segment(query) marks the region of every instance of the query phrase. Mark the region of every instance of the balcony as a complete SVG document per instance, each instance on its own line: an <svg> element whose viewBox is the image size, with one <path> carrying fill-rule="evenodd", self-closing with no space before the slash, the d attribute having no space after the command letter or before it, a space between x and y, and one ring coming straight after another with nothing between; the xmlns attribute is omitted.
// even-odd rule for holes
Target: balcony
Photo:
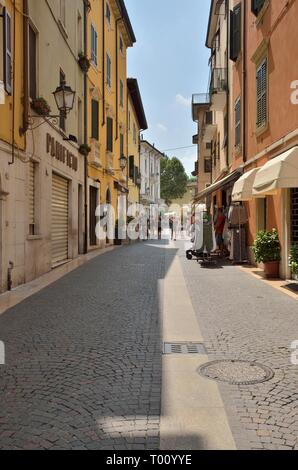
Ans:
<svg viewBox="0 0 298 470"><path fill-rule="evenodd" d="M98 169L102 168L102 164L100 154L100 144L97 140L93 139L91 141L90 148L91 146L91 151L88 156L88 161L89 165L97 169Z"/></svg>
<svg viewBox="0 0 298 470"><path fill-rule="evenodd" d="M192 117L194 122L198 122L200 112L205 111L209 109L211 104L210 94L206 93L208 94L194 94L192 97Z"/></svg>
<svg viewBox="0 0 298 470"><path fill-rule="evenodd" d="M227 92L228 88L227 75L227 68L214 68L212 71L210 83L211 108L214 111L223 111L226 105L227 101Z"/></svg>
<svg viewBox="0 0 298 470"><path fill-rule="evenodd" d="M197 134L195 135L194 135L192 139L193 145L198 145L199 139L199 135Z"/></svg>
<svg viewBox="0 0 298 470"><path fill-rule="evenodd" d="M204 143L208 143L213 140L215 134L217 130L217 126L214 120L214 112L212 111L207 111L204 117L204 121L202 129L202 140Z"/></svg>

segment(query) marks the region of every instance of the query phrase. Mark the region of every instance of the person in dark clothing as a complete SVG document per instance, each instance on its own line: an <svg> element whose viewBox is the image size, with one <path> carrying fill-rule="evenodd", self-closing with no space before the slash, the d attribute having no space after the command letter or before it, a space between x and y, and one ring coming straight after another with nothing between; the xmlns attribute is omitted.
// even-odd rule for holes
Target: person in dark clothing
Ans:
<svg viewBox="0 0 298 470"><path fill-rule="evenodd" d="M224 251L224 240L223 236L226 220L226 218L221 207L218 210L217 218L215 226L216 243L221 253L222 255Z"/></svg>

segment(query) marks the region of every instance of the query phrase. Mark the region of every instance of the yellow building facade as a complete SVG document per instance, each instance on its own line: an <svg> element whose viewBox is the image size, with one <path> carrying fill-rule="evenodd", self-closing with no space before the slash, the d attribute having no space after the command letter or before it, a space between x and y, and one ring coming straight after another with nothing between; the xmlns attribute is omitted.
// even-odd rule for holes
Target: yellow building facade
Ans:
<svg viewBox="0 0 298 470"><path fill-rule="evenodd" d="M88 139L90 150L88 157L88 202L89 206L88 223L88 248L106 244L106 241L100 241L96 239L95 230L97 219L95 215L96 205L112 203L117 215L117 203L119 195L128 195L128 164L121 170L120 163L120 157L127 157L128 140L127 121L127 49L133 45L136 41L126 8L123 0L91 0L88 18L87 53L90 64L87 87L88 99Z"/></svg>
<svg viewBox="0 0 298 470"><path fill-rule="evenodd" d="M127 99L127 111L128 109L127 120L128 164L128 187L129 191L128 198L128 202L131 204L140 202L141 171L140 170L140 133L148 128L145 114L140 92L137 80L132 78L128 78L127 83L128 94Z"/></svg>

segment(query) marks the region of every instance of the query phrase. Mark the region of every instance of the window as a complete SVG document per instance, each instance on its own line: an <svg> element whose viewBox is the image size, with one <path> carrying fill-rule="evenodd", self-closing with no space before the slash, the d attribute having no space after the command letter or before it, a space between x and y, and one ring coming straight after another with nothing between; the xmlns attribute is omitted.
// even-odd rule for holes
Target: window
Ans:
<svg viewBox="0 0 298 470"><path fill-rule="evenodd" d="M133 140L135 144L137 143L136 130L136 126L134 122L133 127Z"/></svg>
<svg viewBox="0 0 298 470"><path fill-rule="evenodd" d="M235 107L235 146L238 147L240 146L241 142L241 101L240 97L236 100Z"/></svg>
<svg viewBox="0 0 298 470"><path fill-rule="evenodd" d="M37 39L36 34L30 24L29 27L29 95L31 99L36 99L37 95L37 76L36 78L37 70Z"/></svg>
<svg viewBox="0 0 298 470"><path fill-rule="evenodd" d="M60 111L60 115L59 124L60 128L64 131L66 130L65 124L66 118L65 113L62 111ZM65 81L66 78L64 73L60 68L60 75L59 84L62 85Z"/></svg>
<svg viewBox="0 0 298 470"><path fill-rule="evenodd" d="M99 140L99 102L96 100L92 100L91 104L92 116L92 129L91 138L98 140Z"/></svg>
<svg viewBox="0 0 298 470"><path fill-rule="evenodd" d="M82 17L80 13L81 12L78 12L77 21L77 42L78 54L80 54L83 50L83 32Z"/></svg>
<svg viewBox="0 0 298 470"><path fill-rule="evenodd" d="M111 60L109 55L107 53L106 57L107 63L107 79L106 81L108 86L111 87L112 82L111 75Z"/></svg>
<svg viewBox="0 0 298 470"><path fill-rule="evenodd" d="M134 175L135 168L134 161L134 156L132 155L130 156L129 157L129 178L133 180L134 180L135 173Z"/></svg>
<svg viewBox="0 0 298 470"><path fill-rule="evenodd" d="M106 17L109 23L111 23L111 11L108 3L106 3Z"/></svg>
<svg viewBox="0 0 298 470"><path fill-rule="evenodd" d="M233 11L231 11L230 18L230 59L235 62L236 62L240 53L241 49L241 43L242 39L241 30L242 32L241 23L241 3L235 7Z"/></svg>
<svg viewBox="0 0 298 470"><path fill-rule="evenodd" d="M252 0L251 4L251 8L254 15L257 16L258 16L262 9L264 5L266 0Z"/></svg>
<svg viewBox="0 0 298 470"><path fill-rule="evenodd" d="M107 151L112 152L113 152L113 119L109 117L107 119Z"/></svg>
<svg viewBox="0 0 298 470"><path fill-rule="evenodd" d="M124 105L124 85L122 80L120 80L120 105L123 109Z"/></svg>
<svg viewBox="0 0 298 470"><path fill-rule="evenodd" d="M212 162L211 158L207 158L207 156L204 160L204 172L207 173L211 173L212 169Z"/></svg>
<svg viewBox="0 0 298 470"><path fill-rule="evenodd" d="M124 51L124 46L122 37L120 35L120 47L119 45L121 53L125 52Z"/></svg>
<svg viewBox="0 0 298 470"><path fill-rule="evenodd" d="M124 156L124 136L121 132L120 137L120 157Z"/></svg>
<svg viewBox="0 0 298 470"><path fill-rule="evenodd" d="M91 25L91 60L95 66L98 62L98 35L93 25Z"/></svg>
<svg viewBox="0 0 298 470"><path fill-rule="evenodd" d="M131 114L129 110L128 115L128 129L130 132L131 128Z"/></svg>
<svg viewBox="0 0 298 470"><path fill-rule="evenodd" d="M65 25L66 27L66 0L60 0L60 20L64 27Z"/></svg>
<svg viewBox="0 0 298 470"><path fill-rule="evenodd" d="M12 92L12 26L11 17L4 7L3 13L4 29L4 43L3 47L4 51L4 82L5 90L9 96Z"/></svg>
<svg viewBox="0 0 298 470"><path fill-rule="evenodd" d="M266 125L267 121L267 63L267 57L257 69L257 75L256 79L257 83L256 85L257 93L257 128L260 128Z"/></svg>

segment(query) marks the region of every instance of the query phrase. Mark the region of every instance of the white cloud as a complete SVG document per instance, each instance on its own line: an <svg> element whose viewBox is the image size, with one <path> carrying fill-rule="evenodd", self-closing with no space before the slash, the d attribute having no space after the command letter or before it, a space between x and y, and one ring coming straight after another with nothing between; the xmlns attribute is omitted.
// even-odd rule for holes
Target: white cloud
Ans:
<svg viewBox="0 0 298 470"><path fill-rule="evenodd" d="M177 94L176 97L176 102L181 105L184 106L189 107L191 104L191 98L187 98L180 94Z"/></svg>
<svg viewBox="0 0 298 470"><path fill-rule="evenodd" d="M158 123L157 126L157 128L161 131L165 133L168 131L167 127L163 124L162 123Z"/></svg>

